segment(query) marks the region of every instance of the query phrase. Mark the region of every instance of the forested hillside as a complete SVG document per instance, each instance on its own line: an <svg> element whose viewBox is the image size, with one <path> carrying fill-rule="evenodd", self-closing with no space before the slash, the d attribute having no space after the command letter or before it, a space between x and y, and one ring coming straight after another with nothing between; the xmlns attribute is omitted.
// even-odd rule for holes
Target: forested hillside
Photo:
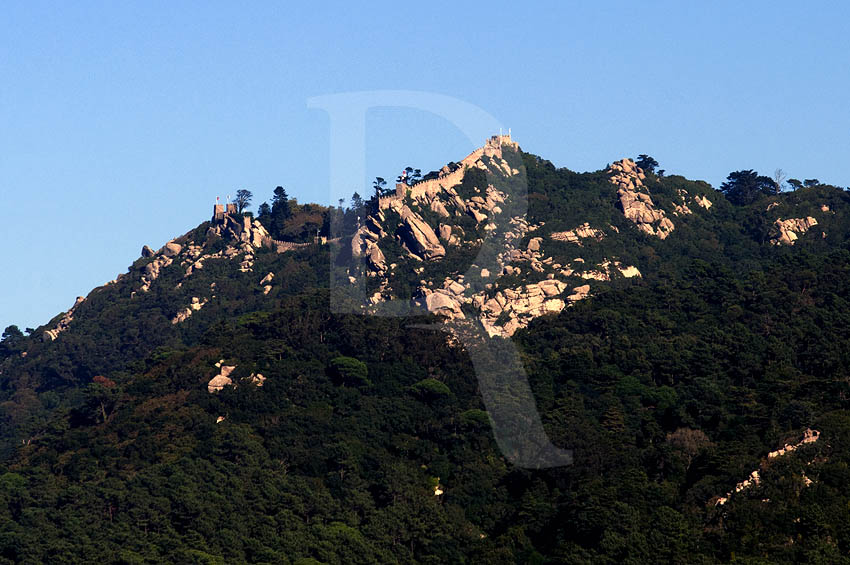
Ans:
<svg viewBox="0 0 850 565"><path fill-rule="evenodd" d="M0 563L716 563L846 563L850 552L850 198L845 190L810 180L785 190L751 171L738 171L719 192L706 183L660 173L652 158L618 161L597 172L575 173L499 140L465 161L413 180L401 177L395 193L376 183L375 197L335 208L290 203L284 190L254 218L224 212L155 251L146 249L123 275L28 335L9 327L0 343ZM513 339L521 356L546 432L556 445L573 450L573 465L529 470L512 464L497 447L468 353L438 322L481 323L494 340ZM367 302L348 309L330 308L333 279L365 287ZM395 300L418 305L407 318L363 315ZM489 253L486 238L495 234L509 243ZM516 179L525 186L520 211Z"/></svg>

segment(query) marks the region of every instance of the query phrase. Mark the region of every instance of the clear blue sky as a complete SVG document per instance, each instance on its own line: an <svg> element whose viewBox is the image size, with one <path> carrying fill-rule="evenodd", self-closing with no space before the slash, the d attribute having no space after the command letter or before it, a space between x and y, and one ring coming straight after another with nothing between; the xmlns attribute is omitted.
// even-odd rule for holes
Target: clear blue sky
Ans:
<svg viewBox="0 0 850 565"><path fill-rule="evenodd" d="M244 187L253 191L258 205L280 183L301 201L329 201L329 121L325 113L307 107L307 98L339 92L378 89L410 89L453 96L482 108L510 127L523 148L575 170L596 170L623 156L651 153L667 171L719 184L732 169L754 168L767 175L779 166L798 179L812 177L843 186L850 184L850 36L847 32L850 10L845 3L757 2L688 3L686 2L481 3L422 2L412 9L393 3L248 3L11 2L4 4L0 29L0 193L5 209L0 222L0 330L10 323L35 327L72 305L75 297L125 271L145 243L156 248L208 218L214 198ZM473 146L446 121L415 110L380 109L368 113L366 177L393 177L405 164L430 170L464 156ZM351 178L351 189L362 189L367 179Z"/></svg>

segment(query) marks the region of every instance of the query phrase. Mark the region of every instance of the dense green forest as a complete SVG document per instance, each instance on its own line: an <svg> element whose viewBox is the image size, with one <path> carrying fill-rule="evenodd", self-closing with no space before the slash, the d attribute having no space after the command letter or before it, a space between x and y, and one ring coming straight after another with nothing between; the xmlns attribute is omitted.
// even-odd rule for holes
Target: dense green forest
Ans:
<svg viewBox="0 0 850 565"><path fill-rule="evenodd" d="M588 263L612 256L640 267L642 278L594 286L594 295L554 315L540 317L514 335L544 424L553 443L574 450L573 465L531 471L511 465L496 446L468 353L428 318L386 318L336 313L329 308L330 248L313 239L335 221L351 229L372 204L359 199L346 209L297 204L282 190L257 215L275 238L305 244L285 253L258 249L250 272L236 270L228 260L209 260L189 278L183 268L164 269L149 292L138 292L138 281L156 258L139 257L124 280L94 291L76 310L70 328L53 341L41 337L62 315L26 335L10 327L0 343L0 563L329 563L850 563L850 197L844 189L807 181L784 193L756 174L733 174L721 190L645 166L655 202L668 210L683 191L712 198L711 213L676 218L676 231L663 241L637 231L616 207L616 192L606 172L576 173L525 153L530 222L545 222L544 234L586 223L617 227L616 235L580 249ZM818 215L818 227L791 246L770 245L775 218ZM799 441L807 427L820 431L820 439L780 458L766 458L776 448ZM234 366L233 385L211 394L207 384L223 365ZM171 318L194 297L210 296L210 302L179 325ZM760 483L717 503L757 468ZM208 221L176 241L185 246L209 233ZM224 250L227 243L207 236L208 253ZM469 259L460 250L447 253L446 263ZM275 273L268 292L257 282L265 273ZM392 248L388 260L401 261L402 250Z"/></svg>

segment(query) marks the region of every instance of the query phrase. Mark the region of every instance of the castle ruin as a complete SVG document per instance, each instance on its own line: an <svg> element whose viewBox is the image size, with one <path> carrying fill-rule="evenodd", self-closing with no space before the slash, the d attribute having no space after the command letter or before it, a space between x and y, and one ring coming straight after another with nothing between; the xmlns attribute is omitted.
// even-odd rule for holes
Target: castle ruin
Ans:
<svg viewBox="0 0 850 565"><path fill-rule="evenodd" d="M273 239L260 221L239 213L235 203L224 204L214 204L212 224L208 232L240 241L251 245L255 248L263 247L273 249L280 253L312 245L308 243L301 243L282 241ZM313 243L320 244L326 243L326 238L317 238Z"/></svg>
<svg viewBox="0 0 850 565"><path fill-rule="evenodd" d="M391 194L379 198L379 209L384 209L390 207L392 203L403 199L408 194L414 199L421 199L426 197L432 199L437 193L446 188L450 188L461 183L467 169L477 166L476 162L483 156L502 158L502 149L505 145L514 150L518 150L519 146L512 139L510 134L501 134L492 136L486 140L484 146L480 147L472 152L454 167L444 166L436 178L419 181L412 185L408 185L404 183L396 183L395 191Z"/></svg>
<svg viewBox="0 0 850 565"><path fill-rule="evenodd" d="M237 215L238 213L237 205L234 203L228 203L225 205L216 203L214 206L213 222L220 222L225 220L225 216L232 215Z"/></svg>

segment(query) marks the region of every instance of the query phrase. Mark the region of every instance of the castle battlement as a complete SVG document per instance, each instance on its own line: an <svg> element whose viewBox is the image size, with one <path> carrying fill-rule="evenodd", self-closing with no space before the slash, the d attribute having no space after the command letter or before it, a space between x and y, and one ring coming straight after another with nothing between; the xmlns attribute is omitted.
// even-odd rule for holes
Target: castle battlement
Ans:
<svg viewBox="0 0 850 565"><path fill-rule="evenodd" d="M491 136L485 143L485 147L489 147L498 150L501 155L501 148L506 145L515 150L519 149L518 143L512 140L511 133L506 134L502 134Z"/></svg>
<svg viewBox="0 0 850 565"><path fill-rule="evenodd" d="M238 215L238 211L237 207L235 203L229 203L225 205L221 204L215 204L214 206L213 221L220 222L224 220L226 216L231 215Z"/></svg>

